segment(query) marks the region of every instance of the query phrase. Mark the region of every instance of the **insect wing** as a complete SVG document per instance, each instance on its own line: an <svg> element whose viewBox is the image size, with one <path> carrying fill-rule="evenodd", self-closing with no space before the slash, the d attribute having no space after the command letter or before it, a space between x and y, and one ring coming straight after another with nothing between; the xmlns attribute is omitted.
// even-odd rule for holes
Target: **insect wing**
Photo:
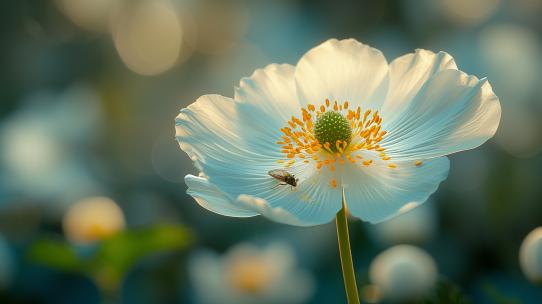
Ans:
<svg viewBox="0 0 542 304"><path fill-rule="evenodd" d="M271 170L267 173L271 176L276 179L283 181L287 178L286 177L290 175L287 171L278 169L273 169L275 170Z"/></svg>

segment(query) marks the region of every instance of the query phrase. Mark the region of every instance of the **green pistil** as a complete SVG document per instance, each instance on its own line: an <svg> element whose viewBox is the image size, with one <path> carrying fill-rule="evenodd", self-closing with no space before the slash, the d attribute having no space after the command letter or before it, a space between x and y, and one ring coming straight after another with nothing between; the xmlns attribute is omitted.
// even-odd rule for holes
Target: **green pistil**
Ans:
<svg viewBox="0 0 542 304"><path fill-rule="evenodd" d="M341 114L337 112L325 112L318 117L315 124L315 135L320 144L324 145L327 141L330 145L330 149L335 152L337 152L336 143L338 140L342 143L346 142L346 144L349 144L351 140L352 130L349 121Z"/></svg>

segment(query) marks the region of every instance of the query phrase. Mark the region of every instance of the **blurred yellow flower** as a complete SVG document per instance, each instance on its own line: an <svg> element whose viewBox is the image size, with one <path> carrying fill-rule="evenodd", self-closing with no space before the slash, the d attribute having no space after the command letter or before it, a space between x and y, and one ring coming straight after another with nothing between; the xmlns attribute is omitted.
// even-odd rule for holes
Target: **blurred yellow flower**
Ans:
<svg viewBox="0 0 542 304"><path fill-rule="evenodd" d="M193 255L189 262L189 272L197 298L199 303L221 303L225 304L250 303L303 303L309 300L315 289L312 274L298 268L293 249L285 243L273 243L261 248L249 243L241 243L228 250L222 257L207 251L200 251Z"/></svg>
<svg viewBox="0 0 542 304"><path fill-rule="evenodd" d="M115 234L123 229L125 225L124 215L118 205L112 200L106 197L92 197L81 200L73 205L64 216L63 221L63 225L64 233L70 241L81 244L90 243L106 238Z"/></svg>

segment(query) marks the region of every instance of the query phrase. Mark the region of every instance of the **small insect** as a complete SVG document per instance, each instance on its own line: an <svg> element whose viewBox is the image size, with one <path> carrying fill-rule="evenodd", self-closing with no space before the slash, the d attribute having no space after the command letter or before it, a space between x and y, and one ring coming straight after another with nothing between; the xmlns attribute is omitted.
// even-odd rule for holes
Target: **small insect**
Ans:
<svg viewBox="0 0 542 304"><path fill-rule="evenodd" d="M273 189L280 185L289 185L292 187L296 187L299 179L297 179L294 175L290 173L285 170L277 169L272 170L268 171L268 174L272 177L282 182L282 183L277 184Z"/></svg>

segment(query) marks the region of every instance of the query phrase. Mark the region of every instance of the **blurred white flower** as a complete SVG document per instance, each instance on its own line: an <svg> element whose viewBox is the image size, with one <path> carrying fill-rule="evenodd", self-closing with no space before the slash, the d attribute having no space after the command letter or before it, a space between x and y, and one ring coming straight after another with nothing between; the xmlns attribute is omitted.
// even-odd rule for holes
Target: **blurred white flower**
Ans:
<svg viewBox="0 0 542 304"><path fill-rule="evenodd" d="M114 201L105 197L94 197L80 200L72 206L65 215L63 219L63 225L64 233L71 242L83 244L90 243L106 238L115 234L123 229L125 225L124 215L122 211Z"/></svg>
<svg viewBox="0 0 542 304"><path fill-rule="evenodd" d="M424 204L416 208L420 203L413 202L404 206L403 213L396 217L384 222L372 225L366 225L370 234L376 242L378 242L389 245L403 243L414 243L419 244L431 239L434 234L437 227L437 222L436 211L432 203Z"/></svg>
<svg viewBox="0 0 542 304"><path fill-rule="evenodd" d="M538 227L529 233L524 240L520 248L519 256L519 260L521 268L528 279L533 282L536 283L542 282L542 227Z"/></svg>
<svg viewBox="0 0 542 304"><path fill-rule="evenodd" d="M437 267L433 259L428 253L417 247L409 245L397 245L379 254L372 262L370 266L369 274L371 282L380 288L385 298L394 300L405 299L409 299L423 295L433 287L438 275Z"/></svg>
<svg viewBox="0 0 542 304"><path fill-rule="evenodd" d="M242 243L233 247L221 257L206 251L199 252L190 259L189 270L194 289L197 294L198 303L303 303L308 301L314 292L314 285L312 276L307 272L297 268L296 261L292 248L283 243L272 243L263 248L247 243Z"/></svg>
<svg viewBox="0 0 542 304"><path fill-rule="evenodd" d="M54 94L47 92L36 93L25 100L24 105L2 122L0 128L0 174L6 182L5 188L21 197L39 200L53 200L60 204L64 204L96 192L99 188L86 166L86 146L93 141L99 132L101 115L99 95L90 87L85 85L75 85L60 94Z"/></svg>

